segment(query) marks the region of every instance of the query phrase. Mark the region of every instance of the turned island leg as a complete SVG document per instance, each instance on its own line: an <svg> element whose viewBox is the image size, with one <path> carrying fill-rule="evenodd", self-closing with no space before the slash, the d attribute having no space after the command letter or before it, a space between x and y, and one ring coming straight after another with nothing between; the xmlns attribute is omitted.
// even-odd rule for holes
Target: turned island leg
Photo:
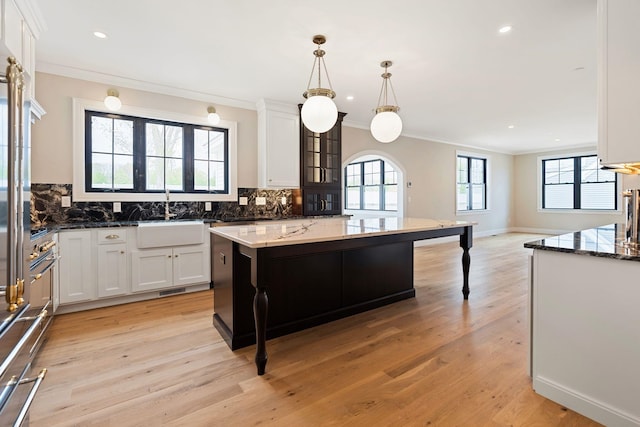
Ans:
<svg viewBox="0 0 640 427"><path fill-rule="evenodd" d="M463 250L462 260L463 276L463 286L462 291L464 299L468 301L469 289L469 280L470 258L469 250L472 246L472 226L466 226L464 233L460 237L460 245Z"/></svg>
<svg viewBox="0 0 640 427"><path fill-rule="evenodd" d="M253 305L256 334L256 351L255 360L258 375L262 375L265 373L265 369L268 357L266 350L266 330L268 306L268 299L265 288L256 287L256 292Z"/></svg>

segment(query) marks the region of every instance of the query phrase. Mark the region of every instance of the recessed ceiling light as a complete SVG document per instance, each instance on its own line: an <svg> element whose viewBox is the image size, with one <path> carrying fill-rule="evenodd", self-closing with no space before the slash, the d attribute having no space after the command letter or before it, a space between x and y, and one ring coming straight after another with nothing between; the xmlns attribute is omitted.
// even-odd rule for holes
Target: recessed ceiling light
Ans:
<svg viewBox="0 0 640 427"><path fill-rule="evenodd" d="M555 138L555 142L559 142L561 140L559 138Z"/></svg>
<svg viewBox="0 0 640 427"><path fill-rule="evenodd" d="M512 125L508 125L509 130L510 129L512 129L516 126Z"/></svg>
<svg viewBox="0 0 640 427"><path fill-rule="evenodd" d="M507 33L511 31L512 30L512 26L510 25L506 25L498 29L499 33Z"/></svg>
<svg viewBox="0 0 640 427"><path fill-rule="evenodd" d="M99 31L96 31L93 33L95 37L102 39L106 39L107 37L108 36L104 33Z"/></svg>
<svg viewBox="0 0 640 427"><path fill-rule="evenodd" d="M349 95L345 98L349 101L352 101L354 98L354 96L350 95Z"/></svg>

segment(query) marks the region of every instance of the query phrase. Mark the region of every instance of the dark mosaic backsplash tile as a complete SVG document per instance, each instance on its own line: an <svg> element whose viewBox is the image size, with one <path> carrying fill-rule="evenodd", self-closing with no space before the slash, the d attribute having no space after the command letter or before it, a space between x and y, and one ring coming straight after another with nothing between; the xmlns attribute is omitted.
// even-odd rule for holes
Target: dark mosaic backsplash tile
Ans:
<svg viewBox="0 0 640 427"><path fill-rule="evenodd" d="M61 207L61 196L71 196L73 201L72 184L51 184L33 183L31 187L31 222L33 227L80 223L129 221L150 220L164 220L165 202L121 202L121 212L114 214L111 202L72 202L70 207L66 208ZM238 202L212 202L212 211L205 211L205 202L170 202L170 212L175 215L172 219L214 219L228 221L247 219L258 219L284 218L292 216L292 189L274 190L247 188L238 188L238 197L247 197L248 205L240 206ZM255 205L256 197L266 197L266 205L259 206ZM287 203L282 205L282 197L286 197Z"/></svg>

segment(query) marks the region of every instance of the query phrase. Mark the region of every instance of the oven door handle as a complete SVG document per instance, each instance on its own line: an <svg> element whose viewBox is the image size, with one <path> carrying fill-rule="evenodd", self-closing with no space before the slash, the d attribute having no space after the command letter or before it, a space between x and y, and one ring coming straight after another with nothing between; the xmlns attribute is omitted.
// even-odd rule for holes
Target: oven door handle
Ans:
<svg viewBox="0 0 640 427"><path fill-rule="evenodd" d="M47 372L47 368L41 370L37 377L30 379L25 379L20 381L19 385L25 384L31 382L35 382L31 389L24 404L23 405L12 427L20 427L24 421L28 413L29 409L42 382Z"/></svg>
<svg viewBox="0 0 640 427"><path fill-rule="evenodd" d="M29 274L32 279L30 283L33 284L35 281L40 279L41 277L55 266L57 261L59 257L48 257L44 259L46 260L44 261L50 261L39 273L35 274ZM38 271L38 269L35 270Z"/></svg>
<svg viewBox="0 0 640 427"><path fill-rule="evenodd" d="M29 340L31 336L36 331L43 319L47 314L47 310L42 310L28 329L18 342L6 357L0 366L0 378L4 375L8 368L15 359L20 352L24 346Z"/></svg>

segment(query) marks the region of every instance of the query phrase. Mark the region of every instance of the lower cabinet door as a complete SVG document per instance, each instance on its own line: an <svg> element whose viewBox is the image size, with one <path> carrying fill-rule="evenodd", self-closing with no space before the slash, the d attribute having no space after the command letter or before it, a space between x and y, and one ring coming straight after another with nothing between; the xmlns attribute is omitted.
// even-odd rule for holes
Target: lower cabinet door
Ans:
<svg viewBox="0 0 640 427"><path fill-rule="evenodd" d="M66 231L59 234L59 252L60 257L59 264L59 298L60 304L73 303L92 300L96 298L95 281L95 271L92 264L92 253L91 230L83 230L81 231Z"/></svg>
<svg viewBox="0 0 640 427"><path fill-rule="evenodd" d="M173 277L174 285L181 285L205 282L210 282L210 266L207 249L205 245L194 247L185 247L179 248L177 247L173 249Z"/></svg>
<svg viewBox="0 0 640 427"><path fill-rule="evenodd" d="M173 260L172 248L165 249L158 249L135 251L132 252L131 261L132 266L131 287L133 292L139 292L157 289L161 289L173 286L173 270L172 266Z"/></svg>
<svg viewBox="0 0 640 427"><path fill-rule="evenodd" d="M98 246L97 263L98 297L105 297L123 295L129 293L129 276L127 273L127 264L126 243L116 244Z"/></svg>

